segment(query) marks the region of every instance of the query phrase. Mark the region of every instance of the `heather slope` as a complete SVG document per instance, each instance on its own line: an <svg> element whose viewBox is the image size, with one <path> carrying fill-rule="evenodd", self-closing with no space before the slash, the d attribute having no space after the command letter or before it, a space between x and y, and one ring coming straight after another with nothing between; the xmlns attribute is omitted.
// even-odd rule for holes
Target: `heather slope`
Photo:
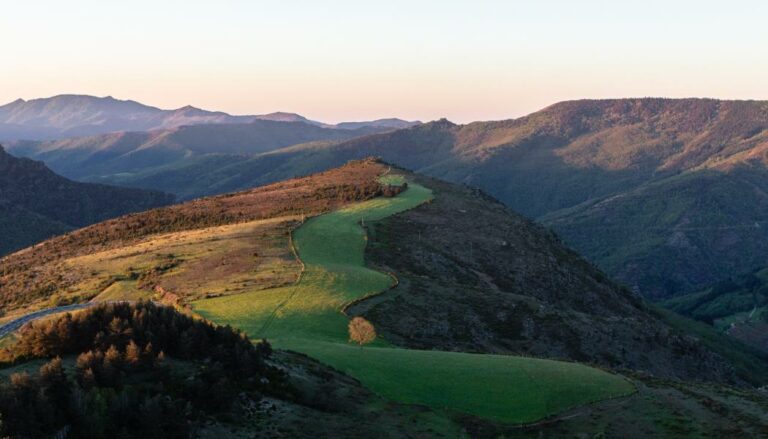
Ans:
<svg viewBox="0 0 768 439"><path fill-rule="evenodd" d="M349 313L367 317L395 344L413 348L520 354L551 358L562 358L610 367L631 369L669 378L721 381L739 380L735 375L757 382L768 380L768 361L753 356L754 363L741 365L734 375L730 361L712 353L712 348L725 355L720 346L705 346L687 331L675 329L662 319L637 296L618 285L563 244L554 234L514 213L481 192L418 176L417 181L434 189L436 199L431 203L371 225L367 259L373 266L396 273L400 282L395 289L354 306Z"/></svg>

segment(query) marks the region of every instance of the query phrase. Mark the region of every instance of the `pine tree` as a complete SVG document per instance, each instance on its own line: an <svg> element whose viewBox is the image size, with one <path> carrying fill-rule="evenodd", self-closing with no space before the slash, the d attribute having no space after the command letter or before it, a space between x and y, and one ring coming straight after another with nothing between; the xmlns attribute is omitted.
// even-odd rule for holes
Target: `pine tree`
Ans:
<svg viewBox="0 0 768 439"><path fill-rule="evenodd" d="M125 358L126 363L130 365L135 367L139 365L141 361L141 350L137 344L131 339L126 347Z"/></svg>

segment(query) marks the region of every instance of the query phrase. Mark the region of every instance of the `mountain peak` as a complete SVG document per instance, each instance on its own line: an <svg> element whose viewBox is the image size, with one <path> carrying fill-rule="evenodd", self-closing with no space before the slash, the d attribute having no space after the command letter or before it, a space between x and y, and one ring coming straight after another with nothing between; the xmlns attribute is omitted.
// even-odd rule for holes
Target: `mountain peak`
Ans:
<svg viewBox="0 0 768 439"><path fill-rule="evenodd" d="M430 128L440 128L445 129L457 127L458 125L452 122L446 118L442 118L437 120L435 120L421 125Z"/></svg>
<svg viewBox="0 0 768 439"><path fill-rule="evenodd" d="M309 120L303 116L296 113L288 112L279 111L271 113L255 116L256 119L276 121L289 122L308 122Z"/></svg>

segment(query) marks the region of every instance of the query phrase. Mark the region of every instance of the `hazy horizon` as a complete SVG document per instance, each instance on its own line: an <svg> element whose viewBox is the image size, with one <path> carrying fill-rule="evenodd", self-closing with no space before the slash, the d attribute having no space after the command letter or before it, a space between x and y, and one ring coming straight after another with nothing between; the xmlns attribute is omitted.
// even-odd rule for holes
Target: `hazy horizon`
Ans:
<svg viewBox="0 0 768 439"><path fill-rule="evenodd" d="M724 99L768 99L768 60L759 56L768 43L768 31L762 23L768 4L738 0L725 7L715 2L645 2L639 7L596 1L577 4L561 1L518 3L492 1L470 2L390 2L384 7L347 1L320 4L304 1L273 3L226 1L212 5L197 1L157 3L142 1L116 5L83 0L64 3L50 1L8 6L0 21L0 40L8 61L0 78L0 103L65 94L109 95L167 109L188 105L235 114L260 114L285 110L328 123L393 117L426 121L445 117L457 123L520 117L562 100L637 97L704 97Z"/></svg>

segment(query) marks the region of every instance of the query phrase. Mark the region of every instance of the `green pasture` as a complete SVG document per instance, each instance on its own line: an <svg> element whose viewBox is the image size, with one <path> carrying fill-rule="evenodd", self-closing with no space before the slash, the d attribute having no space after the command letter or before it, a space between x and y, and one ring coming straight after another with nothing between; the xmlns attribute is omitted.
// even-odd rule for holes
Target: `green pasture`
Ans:
<svg viewBox="0 0 768 439"><path fill-rule="evenodd" d="M388 275L364 267L364 252L367 237L361 223L376 221L417 206L432 199L432 191L412 182L406 191L393 198L378 198L310 219L294 233L294 243L305 266L301 279L293 286L196 301L194 310L212 321L241 328L253 338L267 338L277 347L303 352L352 376L380 395L400 402L426 405L437 409L461 412L510 423L531 422L574 406L634 392L634 387L623 378L579 364L510 356L469 354L437 351L423 351L395 348L380 339L372 345L361 349L347 343L347 317L342 312L345 305L357 299L383 291L393 285L394 279Z"/></svg>
<svg viewBox="0 0 768 439"><path fill-rule="evenodd" d="M358 379L375 392L389 399L401 402L426 405L434 408L458 411L504 422L519 423L531 422L575 406L603 399L632 393L635 387L624 379L597 369L574 363L504 355L471 354L455 352L414 350L386 347L359 347L347 344L301 340L286 343L287 348L305 353Z"/></svg>

